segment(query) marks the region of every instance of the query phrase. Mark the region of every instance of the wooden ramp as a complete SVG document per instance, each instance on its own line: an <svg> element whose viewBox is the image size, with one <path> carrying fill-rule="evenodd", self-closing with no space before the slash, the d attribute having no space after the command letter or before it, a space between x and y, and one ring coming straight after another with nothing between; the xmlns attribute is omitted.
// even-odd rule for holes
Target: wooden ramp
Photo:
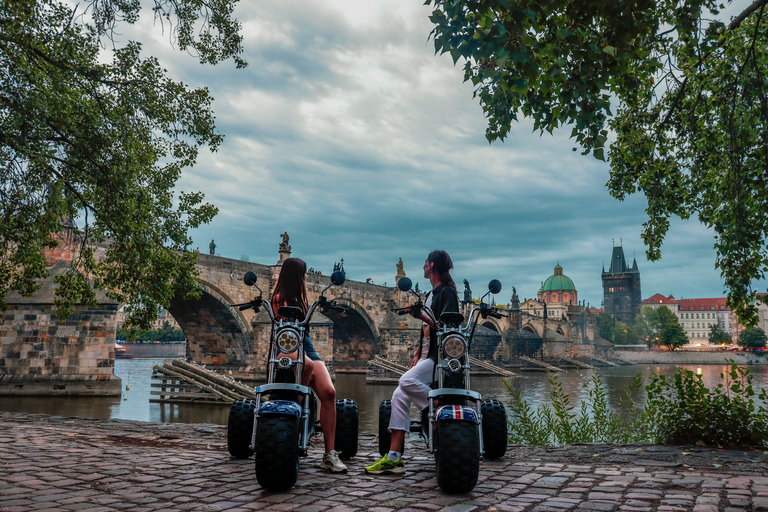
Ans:
<svg viewBox="0 0 768 512"><path fill-rule="evenodd" d="M618 363L618 365L632 365L635 364L631 362L623 359L616 356L613 356L612 359L615 363Z"/></svg>
<svg viewBox="0 0 768 512"><path fill-rule="evenodd" d="M540 368L550 371L558 371L556 372L565 371L564 369L549 364L542 361L538 360L525 356L520 356L519 359L523 361L527 362Z"/></svg>
<svg viewBox="0 0 768 512"><path fill-rule="evenodd" d="M481 368L492 373L500 375L504 377L509 377L516 376L517 374L497 366L485 361L483 361L472 356L470 356L469 359L471 366Z"/></svg>
<svg viewBox="0 0 768 512"><path fill-rule="evenodd" d="M399 379L409 368L401 364L375 356L368 364L369 368L366 375L366 384L388 384L397 383Z"/></svg>
<svg viewBox="0 0 768 512"><path fill-rule="evenodd" d="M595 369L595 367L586 363L583 362L577 359L565 356L560 356L559 359L574 365L580 368L589 369Z"/></svg>
<svg viewBox="0 0 768 512"><path fill-rule="evenodd" d="M159 398L150 398L150 402L157 403L208 403L229 404L240 399L254 399L256 395L253 389L236 381L231 377L219 374L194 363L190 363L179 359L175 359L170 363L166 363L162 366L154 366L150 394Z"/></svg>
<svg viewBox="0 0 768 512"><path fill-rule="evenodd" d="M616 367L619 366L619 365L611 361L601 358L595 356L591 356L592 359L604 365L608 366L612 366Z"/></svg>

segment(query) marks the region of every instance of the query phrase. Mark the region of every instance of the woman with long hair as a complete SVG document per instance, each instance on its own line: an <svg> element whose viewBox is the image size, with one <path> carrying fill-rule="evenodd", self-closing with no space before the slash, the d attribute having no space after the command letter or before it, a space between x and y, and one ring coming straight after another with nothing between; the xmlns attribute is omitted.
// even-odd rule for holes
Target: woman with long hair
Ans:
<svg viewBox="0 0 768 512"><path fill-rule="evenodd" d="M412 360L410 369L402 375L391 399L391 413L389 427L391 434L390 451L378 462L364 469L367 474L396 474L405 472L405 467L401 457L406 433L410 430L409 409L412 402L420 411L428 406L428 396L436 363L437 349L437 327L426 313L420 309L411 311L412 316L422 321L422 331L419 345ZM450 274L453 264L449 254L442 250L434 250L427 256L424 266L424 277L430 280L433 288L427 295L425 302L438 320L443 312L459 312L459 304L456 286Z"/></svg>
<svg viewBox="0 0 768 512"><path fill-rule="evenodd" d="M304 350L304 367L301 377L301 384L312 388L318 396L320 403L320 423L322 427L325 446L325 454L322 459L321 466L334 473L346 473L347 469L340 459L335 449L336 405L336 396L334 386L327 368L314 347L308 332L303 340ZM295 306L301 308L305 316L309 308L307 299L306 278L307 267L303 260L296 258L288 258L283 263L271 300L271 305L275 316L281 306Z"/></svg>

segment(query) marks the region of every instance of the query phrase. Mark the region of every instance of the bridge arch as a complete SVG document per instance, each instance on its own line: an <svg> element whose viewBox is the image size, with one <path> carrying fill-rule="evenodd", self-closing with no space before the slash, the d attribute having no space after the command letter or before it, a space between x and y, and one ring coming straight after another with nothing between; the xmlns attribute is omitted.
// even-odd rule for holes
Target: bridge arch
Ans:
<svg viewBox="0 0 768 512"><path fill-rule="evenodd" d="M531 323L525 323L527 324L523 325L522 330L525 330L534 334L538 336L542 336L541 335L537 330L535 326Z"/></svg>
<svg viewBox="0 0 768 512"><path fill-rule="evenodd" d="M198 288L202 293L198 299L186 300L174 298L168 308L169 312L179 324L185 335L187 342L187 356L201 364L246 365L250 355L254 350L254 343L248 323L242 312L229 306L236 302L225 291L213 284L198 278Z"/></svg>
<svg viewBox="0 0 768 512"><path fill-rule="evenodd" d="M370 359L378 353L378 348L381 337L378 326L364 307L352 298L340 297L335 300L336 304L346 307L345 311L326 310L322 313L333 322L333 358L335 366L344 367L365 367Z"/></svg>

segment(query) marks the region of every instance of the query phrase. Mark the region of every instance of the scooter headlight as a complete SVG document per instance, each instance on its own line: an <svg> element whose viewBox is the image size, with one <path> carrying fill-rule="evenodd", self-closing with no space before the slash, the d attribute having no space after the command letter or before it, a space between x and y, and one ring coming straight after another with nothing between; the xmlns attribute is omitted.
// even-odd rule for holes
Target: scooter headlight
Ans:
<svg viewBox="0 0 768 512"><path fill-rule="evenodd" d="M444 353L448 358L457 359L465 355L466 345L464 338L456 334L448 335L443 342L443 349Z"/></svg>
<svg viewBox="0 0 768 512"><path fill-rule="evenodd" d="M292 329L284 329L277 333L276 343L279 350L283 353L292 353L297 349L300 341L300 337L298 332Z"/></svg>

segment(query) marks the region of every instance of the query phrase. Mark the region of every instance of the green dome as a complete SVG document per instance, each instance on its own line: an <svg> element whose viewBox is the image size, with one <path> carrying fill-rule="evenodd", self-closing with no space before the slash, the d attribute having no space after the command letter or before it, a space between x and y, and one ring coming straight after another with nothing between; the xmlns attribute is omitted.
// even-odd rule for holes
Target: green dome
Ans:
<svg viewBox="0 0 768 512"><path fill-rule="evenodd" d="M576 291L575 285L571 279L562 273L562 267L558 264L555 268L555 273L548 278L543 284L538 293L557 291Z"/></svg>

